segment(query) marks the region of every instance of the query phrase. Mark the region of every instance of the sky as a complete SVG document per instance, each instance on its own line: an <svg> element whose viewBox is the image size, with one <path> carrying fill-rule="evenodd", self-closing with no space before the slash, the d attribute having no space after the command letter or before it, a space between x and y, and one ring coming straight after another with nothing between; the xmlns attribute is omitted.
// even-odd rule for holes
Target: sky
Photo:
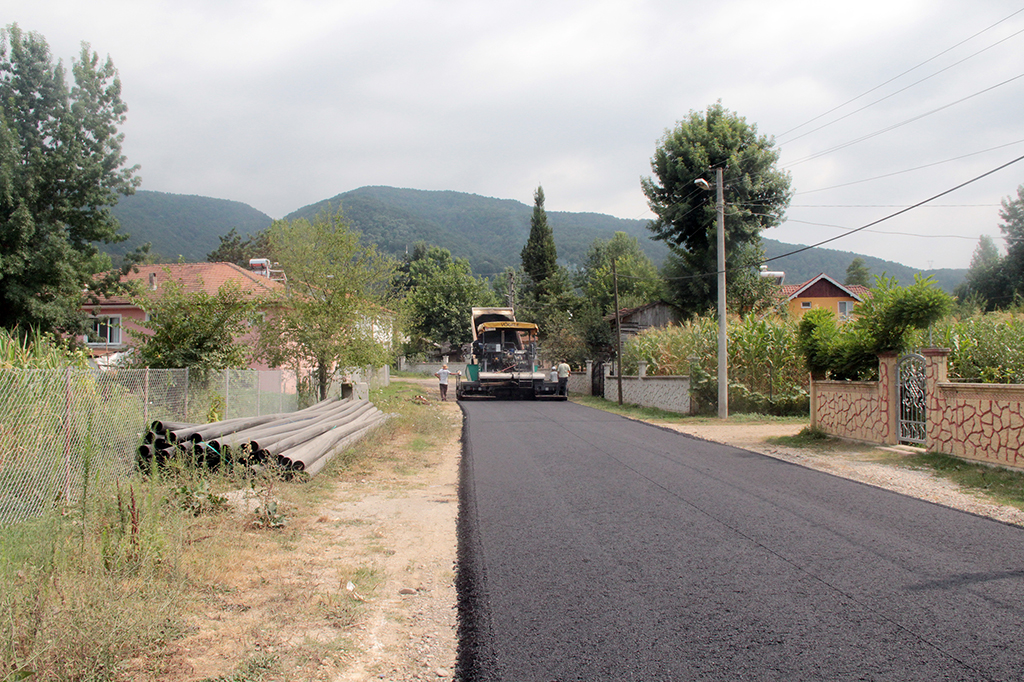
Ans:
<svg viewBox="0 0 1024 682"><path fill-rule="evenodd" d="M124 147L130 165L139 164L142 189L243 201L276 219L309 204L367 185L467 192L532 204L534 189L543 185L547 211L593 212L640 220L654 217L639 186L660 139L681 119L718 101L774 140L795 192L785 223L762 236L797 244L814 244L885 218L1024 156L1024 0L862 0L856 3L813 0L582 0L359 0L0 0L2 21L42 35L66 66L79 55L82 40L115 62L128 108ZM937 199L826 245L922 268L967 267L980 235L990 235L1002 246L999 208L1024 182L1023 160Z"/></svg>

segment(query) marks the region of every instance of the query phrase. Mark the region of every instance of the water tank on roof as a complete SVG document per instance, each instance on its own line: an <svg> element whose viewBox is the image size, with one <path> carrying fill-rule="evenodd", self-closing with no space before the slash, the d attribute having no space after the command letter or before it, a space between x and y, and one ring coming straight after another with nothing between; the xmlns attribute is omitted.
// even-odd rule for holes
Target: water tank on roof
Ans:
<svg viewBox="0 0 1024 682"><path fill-rule="evenodd" d="M259 275L270 278L270 273L271 263L270 259L262 258L254 258L249 260L249 264L251 271Z"/></svg>

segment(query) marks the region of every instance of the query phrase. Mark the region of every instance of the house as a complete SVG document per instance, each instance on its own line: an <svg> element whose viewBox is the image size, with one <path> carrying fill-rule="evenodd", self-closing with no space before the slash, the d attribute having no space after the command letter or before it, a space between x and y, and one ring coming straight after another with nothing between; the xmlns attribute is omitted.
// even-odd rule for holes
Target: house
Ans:
<svg viewBox="0 0 1024 682"><path fill-rule="evenodd" d="M789 314L797 320L810 309L821 308L830 310L837 315L840 320L848 319L853 315L856 304L862 302L870 293L869 288L861 285L843 285L823 273L801 284L781 286L781 295L788 305Z"/></svg>
<svg viewBox="0 0 1024 682"><path fill-rule="evenodd" d="M634 336L646 329L654 327L662 327L679 322L681 318L679 311L669 304L663 301L658 301L638 307L620 310L620 322L623 338ZM602 318L610 324L614 335L616 320L616 315L612 313Z"/></svg>
<svg viewBox="0 0 1024 682"><path fill-rule="evenodd" d="M273 271L260 260L250 271L231 263L186 263L143 265L122 277L122 281L134 282L138 292L159 295L162 285L169 281L179 281L187 294L202 291L212 296L226 283L234 282L251 297L262 299L283 293L285 285L277 275L280 271ZM81 339L98 365L113 364L132 344L128 329L142 330L140 323L147 319L147 312L134 302L130 294L121 294L99 299L98 303L82 305L89 318L87 332ZM253 368L266 369L262 364Z"/></svg>

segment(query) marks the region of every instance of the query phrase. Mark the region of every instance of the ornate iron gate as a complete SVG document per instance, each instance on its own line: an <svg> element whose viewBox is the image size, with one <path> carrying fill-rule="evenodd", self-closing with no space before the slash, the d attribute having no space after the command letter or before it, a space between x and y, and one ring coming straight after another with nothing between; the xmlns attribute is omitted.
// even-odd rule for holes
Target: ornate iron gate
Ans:
<svg viewBox="0 0 1024 682"><path fill-rule="evenodd" d="M924 444L926 439L926 381L925 358L918 354L906 354L899 359L897 365L897 378L899 389L899 443L907 443Z"/></svg>

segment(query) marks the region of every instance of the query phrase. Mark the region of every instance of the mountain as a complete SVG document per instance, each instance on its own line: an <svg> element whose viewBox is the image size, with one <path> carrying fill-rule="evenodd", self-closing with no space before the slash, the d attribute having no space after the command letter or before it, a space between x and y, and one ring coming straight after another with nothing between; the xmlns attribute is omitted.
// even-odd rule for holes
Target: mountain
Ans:
<svg viewBox="0 0 1024 682"><path fill-rule="evenodd" d="M139 190L133 195L123 197L111 211L121 224L121 232L130 235L127 241L116 244L101 245L101 249L111 255L116 263L123 255L148 242L152 244L151 251L159 262L172 262L182 258L188 262L205 261L207 255L220 245L220 237L234 228L243 238L266 228L273 222L270 217L254 208L241 202L198 196Z"/></svg>
<svg viewBox="0 0 1024 682"><path fill-rule="evenodd" d="M520 253L528 237L532 206L515 200L499 199L452 191L429 191L373 186L352 190L301 208L285 217L289 219L312 218L321 211L342 209L346 218L363 234L365 241L377 244L382 251L401 257L419 240L449 249L457 257L467 258L476 274L493 275L520 264ZM116 258L148 240L164 261L201 261L220 244L219 238L234 228L243 238L268 227L273 219L248 205L234 201L140 190L135 195L123 198L113 211L131 240L104 248ZM595 238L610 239L618 230L636 237L647 255L659 266L669 253L664 244L651 240L646 220L628 220L601 214L548 211L547 216L555 237L560 263L574 268L582 265ZM786 272L786 283L801 283L823 272L841 282L851 261L860 254L815 247L768 263L769 270ZM872 275L888 274L904 284L912 283L916 269L891 261L861 255ZM965 269L941 269L927 272L949 293L964 279ZM774 258L806 247L763 238L767 258Z"/></svg>
<svg viewBox="0 0 1024 682"><path fill-rule="evenodd" d="M419 240L449 249L454 256L468 259L476 274L489 275L502 272L506 267L520 265L520 253L528 238L533 207L515 200L499 199L452 191L426 191L385 187L362 187L298 209L286 219L311 218L321 211L342 207L345 216L365 237L386 252L401 256ZM648 256L660 264L668 252L664 245L649 239L645 220L628 220L600 214L547 211L548 221L553 230L560 264L579 267L585 260L588 249L595 238L610 239L618 230L637 237Z"/></svg>

